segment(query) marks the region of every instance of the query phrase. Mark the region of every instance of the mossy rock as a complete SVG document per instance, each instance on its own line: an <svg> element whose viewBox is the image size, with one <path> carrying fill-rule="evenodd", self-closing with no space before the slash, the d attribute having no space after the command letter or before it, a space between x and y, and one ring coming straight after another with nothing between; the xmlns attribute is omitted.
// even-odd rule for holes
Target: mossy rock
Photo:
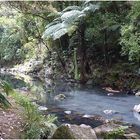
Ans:
<svg viewBox="0 0 140 140"><path fill-rule="evenodd" d="M95 139L97 138L95 133L93 129L89 126L85 125L79 125L81 126L76 125L72 125L66 124L68 125L63 125L61 126L57 129L52 137L52 139Z"/></svg>
<svg viewBox="0 0 140 140"><path fill-rule="evenodd" d="M66 97L64 94L59 94L55 96L54 99L54 100L61 101L67 98Z"/></svg>
<svg viewBox="0 0 140 140"><path fill-rule="evenodd" d="M63 125L59 127L54 134L52 138L53 139L74 139L74 137L71 132L70 130L69 132L69 128L70 127L66 126Z"/></svg>

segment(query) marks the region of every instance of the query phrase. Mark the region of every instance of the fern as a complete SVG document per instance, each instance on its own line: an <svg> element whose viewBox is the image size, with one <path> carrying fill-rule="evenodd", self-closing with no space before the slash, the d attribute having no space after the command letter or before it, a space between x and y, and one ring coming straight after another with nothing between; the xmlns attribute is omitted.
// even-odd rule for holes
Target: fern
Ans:
<svg viewBox="0 0 140 140"><path fill-rule="evenodd" d="M94 13L98 8L99 10L99 5L97 4L95 5L90 3L90 5L88 2L88 6L86 3L83 7L81 6L70 6L64 9L63 11L59 13L59 17L58 17L51 22L51 23L46 26L46 29L42 37L43 38L48 38L46 39L52 38L54 40L58 39L64 35L67 34L71 35L75 30L76 32L76 30L78 26L79 22L81 22L81 20L85 20L85 17L88 16L89 13L92 12Z"/></svg>
<svg viewBox="0 0 140 140"><path fill-rule="evenodd" d="M1 85L4 91L8 96L10 92L11 94L13 91L12 87L5 81L2 81Z"/></svg>
<svg viewBox="0 0 140 140"><path fill-rule="evenodd" d="M0 107L4 109L6 109L10 107L12 105L10 103L2 93L0 93Z"/></svg>
<svg viewBox="0 0 140 140"><path fill-rule="evenodd" d="M0 107L4 109L8 108L12 105L10 103L6 98L4 94L8 95L13 92L13 90L11 86L5 81L0 81L0 90L4 92L1 92L0 95Z"/></svg>

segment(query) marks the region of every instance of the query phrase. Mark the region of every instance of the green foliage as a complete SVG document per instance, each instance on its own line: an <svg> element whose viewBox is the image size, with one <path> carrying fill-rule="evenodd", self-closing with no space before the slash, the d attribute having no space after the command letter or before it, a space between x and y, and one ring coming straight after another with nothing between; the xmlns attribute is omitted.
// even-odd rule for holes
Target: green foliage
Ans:
<svg viewBox="0 0 140 140"><path fill-rule="evenodd" d="M115 130L110 132L109 133L105 135L105 139L123 139L124 138L124 134L125 132L123 128L119 128Z"/></svg>
<svg viewBox="0 0 140 140"><path fill-rule="evenodd" d="M11 105L4 95L2 94L4 93L0 93L0 107L4 109L6 109L10 107Z"/></svg>
<svg viewBox="0 0 140 140"><path fill-rule="evenodd" d="M129 13L128 18L130 21L130 22L126 24L123 27L122 25L121 33L122 37L121 38L121 45L123 46L122 49L122 55L128 55L130 61L132 61L139 62L140 58L140 30L140 26L139 22L140 18L140 2L135 2L132 4L132 8L130 12Z"/></svg>
<svg viewBox="0 0 140 140"><path fill-rule="evenodd" d="M13 93L13 89L12 88L6 81L1 81L0 79L0 107L4 109L6 109L10 107L11 106L10 102L6 99L5 95L10 95L8 94Z"/></svg>
<svg viewBox="0 0 140 140"><path fill-rule="evenodd" d="M28 139L38 139L42 137L43 137L47 138L56 128L57 127L53 124L54 122L54 120L55 122L57 118L55 116L51 115L47 115L47 117L46 117L40 113L37 107L38 106L30 102L28 98L23 96L18 93L16 93L15 92L14 97L19 105L23 107L24 109L23 115L25 119L26 124L25 125L24 132L25 130L25 136L24 134L23 138Z"/></svg>
<svg viewBox="0 0 140 140"><path fill-rule="evenodd" d="M27 10L24 6L26 5L30 13L32 10L32 6L34 5L38 6L39 8L48 6L47 3L44 6L43 2L38 3L39 5L36 5L37 3L31 2L18 2L20 3L12 2L7 2L6 5L3 3L0 10L0 59L0 63L1 65L12 64L22 63L25 59L27 59L38 56L37 54L40 50L40 48L44 49L44 47L41 43L41 35L44 30L45 23L44 20L41 15L38 15L38 13L35 17L34 14L26 14ZM18 8L20 12L17 11Z"/></svg>
<svg viewBox="0 0 140 140"><path fill-rule="evenodd" d="M23 30L21 24L18 20L20 16L20 14L18 14L15 16L13 16L14 12L15 11L11 10L11 16L9 19L8 17L4 15L4 11L1 11L3 15L1 16L0 17L0 24L2 32L1 31L0 38L0 56L1 62L5 62L21 60L24 58L24 50L22 48L23 34Z"/></svg>
<svg viewBox="0 0 140 140"><path fill-rule="evenodd" d="M83 7L77 6L71 6L66 8L61 12L59 12L59 17L55 19L49 24L46 27L46 29L44 33L43 38L53 38L53 40L59 39L61 37L66 34L67 34L71 35L78 27L78 25L80 21L85 19L89 13L90 12L95 12L98 8L99 10L99 6L98 4L94 5L92 4L86 5L86 3Z"/></svg>
<svg viewBox="0 0 140 140"><path fill-rule="evenodd" d="M4 91L8 96L10 94L8 93L13 93L13 89L12 89L11 85L8 85L10 84L5 81L2 81L1 85Z"/></svg>

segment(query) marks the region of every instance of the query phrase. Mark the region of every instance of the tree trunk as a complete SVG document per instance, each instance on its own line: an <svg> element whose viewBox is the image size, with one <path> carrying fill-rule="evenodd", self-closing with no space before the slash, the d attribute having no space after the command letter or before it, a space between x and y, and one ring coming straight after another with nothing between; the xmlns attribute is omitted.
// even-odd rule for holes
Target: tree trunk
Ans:
<svg viewBox="0 0 140 140"><path fill-rule="evenodd" d="M81 21L79 27L78 31L79 39L79 53L80 61L78 62L80 62L79 66L80 74L80 81L83 85L85 83L87 79L85 73L86 75L85 67L86 53L85 38L85 33L86 25L84 21Z"/></svg>
<svg viewBox="0 0 140 140"><path fill-rule="evenodd" d="M104 35L104 47L103 45L104 58L105 69L107 72L108 67L108 63L107 58L108 57L107 54L107 49L106 51L107 47L106 49L107 43L107 32L105 28Z"/></svg>

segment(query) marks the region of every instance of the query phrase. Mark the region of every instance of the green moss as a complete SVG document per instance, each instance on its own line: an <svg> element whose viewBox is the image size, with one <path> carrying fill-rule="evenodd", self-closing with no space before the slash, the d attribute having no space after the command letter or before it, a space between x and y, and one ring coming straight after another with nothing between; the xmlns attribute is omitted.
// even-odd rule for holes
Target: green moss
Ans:
<svg viewBox="0 0 140 140"><path fill-rule="evenodd" d="M60 126L56 131L53 136L52 138L55 139L74 139L74 137L67 126Z"/></svg>
<svg viewBox="0 0 140 140"><path fill-rule="evenodd" d="M124 139L125 138L124 135L125 131L123 130L125 129L119 128L118 129L110 132L106 134L105 134L104 138L107 139Z"/></svg>

